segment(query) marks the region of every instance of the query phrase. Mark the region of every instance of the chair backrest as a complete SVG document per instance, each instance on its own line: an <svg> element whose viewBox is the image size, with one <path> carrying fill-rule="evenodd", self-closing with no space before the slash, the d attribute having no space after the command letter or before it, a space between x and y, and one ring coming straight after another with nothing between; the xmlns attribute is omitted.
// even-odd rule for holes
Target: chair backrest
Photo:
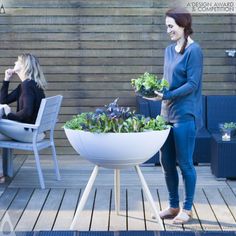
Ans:
<svg viewBox="0 0 236 236"><path fill-rule="evenodd" d="M60 108L63 96L59 95L51 97L49 97L42 99L35 124L39 126L38 131L38 133L41 133L50 130L54 130L55 125L57 120L57 118Z"/></svg>

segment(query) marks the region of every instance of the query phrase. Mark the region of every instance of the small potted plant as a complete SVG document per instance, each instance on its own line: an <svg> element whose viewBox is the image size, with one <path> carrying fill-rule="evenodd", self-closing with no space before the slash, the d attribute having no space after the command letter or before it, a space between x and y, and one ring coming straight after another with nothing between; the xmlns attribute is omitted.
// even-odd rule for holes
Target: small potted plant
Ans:
<svg viewBox="0 0 236 236"><path fill-rule="evenodd" d="M147 118L132 111L129 108L119 107L116 100L103 108L99 108L94 112L86 112L75 116L64 125L64 129L67 137L73 148L83 157L97 165L109 168L123 168L140 164L152 157L161 147L164 143L170 131L170 127L160 115L155 118Z"/></svg>
<svg viewBox="0 0 236 236"><path fill-rule="evenodd" d="M236 123L234 122L226 122L224 123L220 123L219 126L222 136L222 140L225 141L230 141L231 139L231 137L235 136L236 130Z"/></svg>
<svg viewBox="0 0 236 236"><path fill-rule="evenodd" d="M145 72L144 74L140 76L136 79L131 79L131 84L134 88L136 93L141 96L148 97L156 97L155 91L162 92L164 90L169 88L169 84L167 80L158 78L156 75Z"/></svg>

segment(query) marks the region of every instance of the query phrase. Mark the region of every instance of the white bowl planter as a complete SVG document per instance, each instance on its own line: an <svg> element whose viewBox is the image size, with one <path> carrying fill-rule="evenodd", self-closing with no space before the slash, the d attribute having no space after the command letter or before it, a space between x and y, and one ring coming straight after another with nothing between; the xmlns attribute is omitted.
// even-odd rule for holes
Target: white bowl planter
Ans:
<svg viewBox="0 0 236 236"><path fill-rule="evenodd" d="M169 134L170 128L160 131L151 131L136 133L94 133L64 128L67 137L69 141L72 146L82 157L95 164L103 167L115 169L120 169L138 165L146 161L159 151L162 146L166 140Z"/></svg>

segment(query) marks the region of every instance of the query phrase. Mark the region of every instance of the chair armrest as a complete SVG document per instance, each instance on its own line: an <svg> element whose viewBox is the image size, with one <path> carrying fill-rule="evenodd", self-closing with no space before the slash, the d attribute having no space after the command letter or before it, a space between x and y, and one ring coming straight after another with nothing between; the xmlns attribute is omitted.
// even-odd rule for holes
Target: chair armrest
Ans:
<svg viewBox="0 0 236 236"><path fill-rule="evenodd" d="M22 127L25 128L37 129L39 126L34 124L23 123L15 121L5 119L1 119L0 121L0 125L1 123L4 124L14 125L18 124L17 125Z"/></svg>

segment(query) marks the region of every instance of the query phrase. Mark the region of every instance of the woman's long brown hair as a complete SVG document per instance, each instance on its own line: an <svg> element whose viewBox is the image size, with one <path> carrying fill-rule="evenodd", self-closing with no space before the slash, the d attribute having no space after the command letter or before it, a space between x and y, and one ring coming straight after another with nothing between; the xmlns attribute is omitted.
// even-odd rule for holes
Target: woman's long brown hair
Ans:
<svg viewBox="0 0 236 236"><path fill-rule="evenodd" d="M180 51L180 54L183 54L185 50L186 46L188 42L188 36L192 34L193 33L192 26L192 19L191 15L186 9L180 8L174 8L172 9L171 9L166 12L166 16L170 17L174 19L177 25L184 28L184 36L185 40L183 45Z"/></svg>

